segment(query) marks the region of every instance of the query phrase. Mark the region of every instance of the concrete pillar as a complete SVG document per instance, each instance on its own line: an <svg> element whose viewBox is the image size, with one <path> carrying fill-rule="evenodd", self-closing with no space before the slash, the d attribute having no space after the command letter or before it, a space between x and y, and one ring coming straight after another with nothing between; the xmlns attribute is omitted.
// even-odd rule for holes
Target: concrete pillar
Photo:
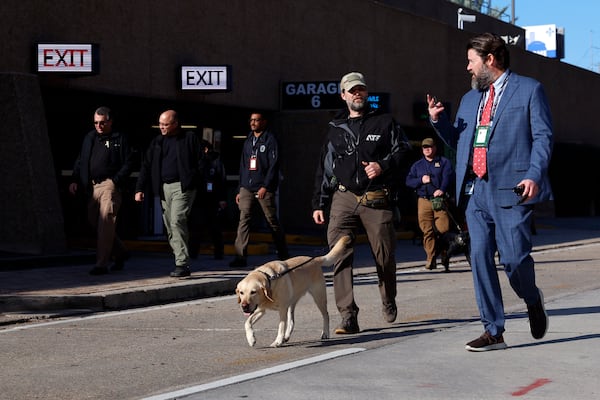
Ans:
<svg viewBox="0 0 600 400"><path fill-rule="evenodd" d="M60 204L56 178L47 129L38 77L34 75L14 73L0 73L0 251L37 255L56 254L66 252L66 245L62 209Z"/></svg>

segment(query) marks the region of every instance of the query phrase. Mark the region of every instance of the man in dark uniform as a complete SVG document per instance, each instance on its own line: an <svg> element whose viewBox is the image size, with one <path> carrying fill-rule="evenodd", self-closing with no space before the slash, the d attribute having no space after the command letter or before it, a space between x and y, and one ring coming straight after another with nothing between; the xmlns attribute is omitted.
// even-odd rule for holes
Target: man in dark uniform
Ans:
<svg viewBox="0 0 600 400"><path fill-rule="evenodd" d="M427 259L425 269L431 270L436 268L436 251L440 247L436 245L436 235L442 235L449 231L450 221L446 208L435 209L433 199L444 201L453 182L454 174L451 162L446 158L437 154L437 146L432 138L427 138L422 141L422 149L423 157L412 165L406 179L406 185L414 189L418 197L417 202L417 214L419 226L423 234L423 245ZM442 253L442 262L447 272L449 263L448 256Z"/></svg>
<svg viewBox="0 0 600 400"><path fill-rule="evenodd" d="M239 192L236 196L236 202L240 210L240 217L235 244L236 258L230 263L230 267L247 267L247 250L249 238L250 225L253 207L258 203L270 228L279 259L283 260L289 258L285 235L277 216L276 193L278 188L280 169L278 144L276 138L272 132L266 129L268 121L262 113L255 112L251 114L249 123L251 131L246 140L243 147L240 164L240 187Z"/></svg>
<svg viewBox="0 0 600 400"><path fill-rule="evenodd" d="M313 221L318 224L325 224L325 208L331 207L327 236L329 245L333 246L343 235L353 234L361 223L367 234L376 265L384 319L391 324L397 317L396 296L396 272L395 249L396 238L393 224L392 195L399 179L397 171L408 150L407 144L401 141L402 134L392 117L388 114L381 114L371 109L367 102L368 95L366 81L361 73L351 72L343 77L340 82L341 96L347 107L331 121L316 175L313 203ZM350 334L360 332L357 317L359 309L355 302L353 292L353 253L352 251L334 266L334 288L336 304L343 321L334 331L338 334Z"/></svg>
<svg viewBox="0 0 600 400"><path fill-rule="evenodd" d="M113 131L112 126L111 110L106 107L99 107L94 114L94 122L95 130L90 131L84 138L79 156L76 161L73 170L73 181L69 187L70 194L75 194L81 186L89 196L88 207L88 219L90 223L97 231L97 250L96 265L89 273L93 275L107 274L109 269L113 271L122 270L128 253L116 233L117 214L122 203L122 195L121 190L132 170L133 164L133 159L127 135L119 132ZM111 260L115 261L110 265Z"/></svg>
<svg viewBox="0 0 600 400"><path fill-rule="evenodd" d="M195 200L190 218L190 254L191 258L196 258L200 246L202 230L208 232L213 245L213 249L214 259L218 260L223 259L224 253L224 246L222 228L222 221L225 209L227 205L226 198L226 172L219 153L213 150L213 146L208 140L201 140L201 151L203 162L203 181L199 188L199 192Z"/></svg>

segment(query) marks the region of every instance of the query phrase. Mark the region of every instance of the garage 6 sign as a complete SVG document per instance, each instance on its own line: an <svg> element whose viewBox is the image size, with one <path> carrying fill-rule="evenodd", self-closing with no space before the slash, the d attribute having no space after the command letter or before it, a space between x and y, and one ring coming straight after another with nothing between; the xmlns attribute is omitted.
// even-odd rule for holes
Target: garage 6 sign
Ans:
<svg viewBox="0 0 600 400"><path fill-rule="evenodd" d="M344 102L341 98L339 85L339 81L315 81L311 82L282 82L281 87L281 110L336 110L344 107ZM385 93L370 93L367 100L373 109L381 109L387 112L389 104L389 94Z"/></svg>

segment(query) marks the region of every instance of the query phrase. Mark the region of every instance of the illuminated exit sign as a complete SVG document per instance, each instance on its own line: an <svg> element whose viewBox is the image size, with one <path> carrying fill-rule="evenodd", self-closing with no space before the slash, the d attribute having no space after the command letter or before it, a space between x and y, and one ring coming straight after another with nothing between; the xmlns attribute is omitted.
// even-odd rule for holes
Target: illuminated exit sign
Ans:
<svg viewBox="0 0 600 400"><path fill-rule="evenodd" d="M90 44L37 44L37 72L61 72L84 73L91 73L96 72L97 46Z"/></svg>
<svg viewBox="0 0 600 400"><path fill-rule="evenodd" d="M227 91L231 90L231 76L230 67L226 65L217 66L214 65L210 66L181 66L181 84L180 89L185 90L214 91Z"/></svg>

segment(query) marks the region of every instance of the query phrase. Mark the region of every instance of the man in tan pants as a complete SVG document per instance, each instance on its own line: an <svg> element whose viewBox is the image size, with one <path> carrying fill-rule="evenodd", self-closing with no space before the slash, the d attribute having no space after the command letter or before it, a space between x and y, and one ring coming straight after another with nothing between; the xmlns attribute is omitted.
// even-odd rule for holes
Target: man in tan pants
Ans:
<svg viewBox="0 0 600 400"><path fill-rule="evenodd" d="M325 224L325 210L331 206L327 236L329 245L333 246L341 236L356 232L361 224L365 229L376 265L384 321L391 323L397 318L396 293L395 231L393 226L392 193L398 179L399 167L408 151L408 145L402 141L402 135L398 125L389 114L380 113L370 108L367 102L368 97L367 86L363 75L358 72L351 72L343 76L340 83L341 96L347 106L329 124L329 130L321 154L321 162L318 166L312 203L313 209L313 219L316 224ZM354 299L353 286L353 250L335 264L333 281L336 304L342 320L335 330L335 334L354 334L360 331L357 317L359 308Z"/></svg>
<svg viewBox="0 0 600 400"><path fill-rule="evenodd" d="M94 124L95 130L88 132L84 138L79 156L76 161L73 170L73 181L69 187L70 194L75 194L81 186L89 197L88 206L88 219L90 223L97 231L97 254L96 265L89 273L93 275L107 274L110 270L115 271L123 269L128 253L116 233L116 227L117 215L122 202L121 188L125 183L132 170L133 158L127 135L119 132L113 131L111 114L111 110L106 107L99 107L94 114Z"/></svg>
<svg viewBox="0 0 600 400"><path fill-rule="evenodd" d="M447 158L438 155L436 142L431 138L427 138L422 141L422 149L423 157L412 165L406 179L406 185L414 189L418 197L417 212L419 226L423 234L423 245L427 259L425 269L431 270L436 268L436 235L448 232L449 228L449 216L445 207L441 208L437 207L435 201L443 202L454 179L453 167ZM449 261L446 255L442 255L442 262L447 271Z"/></svg>

